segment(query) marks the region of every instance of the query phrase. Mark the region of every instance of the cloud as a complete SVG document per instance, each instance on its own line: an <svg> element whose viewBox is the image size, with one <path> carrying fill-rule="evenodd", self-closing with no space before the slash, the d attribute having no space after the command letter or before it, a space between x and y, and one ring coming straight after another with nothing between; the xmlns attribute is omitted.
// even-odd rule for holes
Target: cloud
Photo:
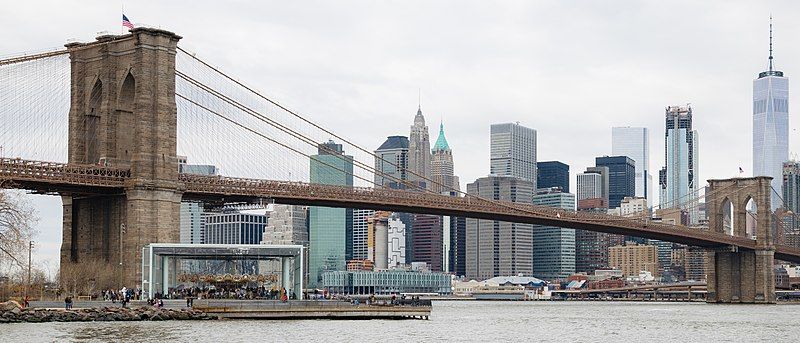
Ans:
<svg viewBox="0 0 800 343"><path fill-rule="evenodd" d="M800 73L800 49L793 43L800 28L796 1L745 2L741 1L623 1L607 2L573 1L487 3L474 1L328 2L233 2L222 5L216 1L176 2L139 1L125 7L130 19L173 30L184 37L182 46L315 121L373 150L389 135L407 135L417 107L417 89L422 89L422 107L435 138L435 126L443 119L462 185L488 174L489 124L515 121L539 131L538 152L540 160L560 160L570 165L573 175L594 163L594 157L611 154L610 135L612 125L647 126L651 134L651 171L663 166L663 109L669 105L691 103L695 114L694 124L701 136L700 167L702 179L735 176L739 166L751 171L751 80L766 67L767 17L775 13L776 65L791 79ZM48 3L15 2L0 13L6 39L0 40L0 51L21 52L62 45L69 38L91 40L97 31L119 31L119 7L105 1L52 1ZM42 241L57 241L60 237L60 214L59 199L54 197L40 202ZM790 151L799 151L796 136L799 121L791 120ZM790 96L790 108L800 108L796 96ZM57 257L57 251L41 252Z"/></svg>

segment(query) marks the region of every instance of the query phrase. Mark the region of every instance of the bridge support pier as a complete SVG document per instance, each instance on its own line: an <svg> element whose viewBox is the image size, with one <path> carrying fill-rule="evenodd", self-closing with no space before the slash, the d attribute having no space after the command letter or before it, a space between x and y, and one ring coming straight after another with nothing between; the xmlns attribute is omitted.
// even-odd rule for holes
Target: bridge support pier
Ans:
<svg viewBox="0 0 800 343"><path fill-rule="evenodd" d="M181 37L171 32L149 28L134 28L128 34L99 36L94 43L68 43L71 66L71 101L69 117L69 164L108 166L130 170L130 175L124 187L113 194L87 195L80 191L62 194L64 208L61 271L90 269L96 289L104 287L141 287L142 248L149 243L170 243L179 241L180 204L183 186L178 180L177 137L177 110L175 100L175 59L177 44Z"/></svg>
<svg viewBox="0 0 800 343"><path fill-rule="evenodd" d="M774 288L775 279L773 267L774 255L774 250L767 249L751 251L736 251L734 249L726 250L712 250L708 251L707 296L707 302L712 303L776 303Z"/></svg>
<svg viewBox="0 0 800 343"><path fill-rule="evenodd" d="M738 178L722 180L709 180L706 199L710 231L748 239L755 239L755 249L742 249L735 246L710 249L707 253L707 303L772 303L776 302L774 272L773 267L775 250L772 228L771 177L759 176L748 178ZM755 227L747 227L748 215L754 216ZM747 206L752 202L752 209Z"/></svg>

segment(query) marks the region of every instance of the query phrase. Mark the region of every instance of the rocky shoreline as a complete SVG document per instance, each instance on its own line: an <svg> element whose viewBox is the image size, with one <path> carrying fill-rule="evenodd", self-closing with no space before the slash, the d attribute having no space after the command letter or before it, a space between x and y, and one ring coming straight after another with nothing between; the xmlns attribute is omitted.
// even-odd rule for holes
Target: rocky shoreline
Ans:
<svg viewBox="0 0 800 343"><path fill-rule="evenodd" d="M103 321L153 321L176 320L203 320L216 319L203 312L191 309L160 309L152 307L124 308L116 307L106 307L102 308L85 308L65 310L64 309L16 308L9 310L0 310L0 323L18 323L57 322L80 322Z"/></svg>

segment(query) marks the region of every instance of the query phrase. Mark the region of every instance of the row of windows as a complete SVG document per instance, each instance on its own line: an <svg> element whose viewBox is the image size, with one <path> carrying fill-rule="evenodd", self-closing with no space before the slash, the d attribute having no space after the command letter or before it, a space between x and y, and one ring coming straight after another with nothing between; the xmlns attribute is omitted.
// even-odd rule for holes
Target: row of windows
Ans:
<svg viewBox="0 0 800 343"><path fill-rule="evenodd" d="M773 112L784 113L788 113L788 99L773 99L773 104L772 108ZM758 100L755 100L753 104L753 114L763 113L767 112L767 99L762 99Z"/></svg>
<svg viewBox="0 0 800 343"><path fill-rule="evenodd" d="M258 223L265 224L267 221L267 216L261 215L239 214L224 214L220 215L210 215L206 217L206 223L228 223L237 222Z"/></svg>

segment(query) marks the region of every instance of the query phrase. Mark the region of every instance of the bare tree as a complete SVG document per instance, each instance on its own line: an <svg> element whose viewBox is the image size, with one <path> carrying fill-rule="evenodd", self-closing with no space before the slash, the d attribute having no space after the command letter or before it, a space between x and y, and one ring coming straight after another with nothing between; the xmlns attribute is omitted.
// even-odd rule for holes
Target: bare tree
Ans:
<svg viewBox="0 0 800 343"><path fill-rule="evenodd" d="M68 294L73 296L84 295L94 295L101 290L108 289L116 289L118 276L117 269L113 264L107 262L102 259L91 259L79 264L64 264L60 270L58 277L58 282L61 289Z"/></svg>
<svg viewBox="0 0 800 343"><path fill-rule="evenodd" d="M37 220L33 207L18 194L7 191L0 190L0 262L4 259L12 259L19 267L27 267L27 259L25 258L28 247L28 241L32 238L35 233L33 227Z"/></svg>

